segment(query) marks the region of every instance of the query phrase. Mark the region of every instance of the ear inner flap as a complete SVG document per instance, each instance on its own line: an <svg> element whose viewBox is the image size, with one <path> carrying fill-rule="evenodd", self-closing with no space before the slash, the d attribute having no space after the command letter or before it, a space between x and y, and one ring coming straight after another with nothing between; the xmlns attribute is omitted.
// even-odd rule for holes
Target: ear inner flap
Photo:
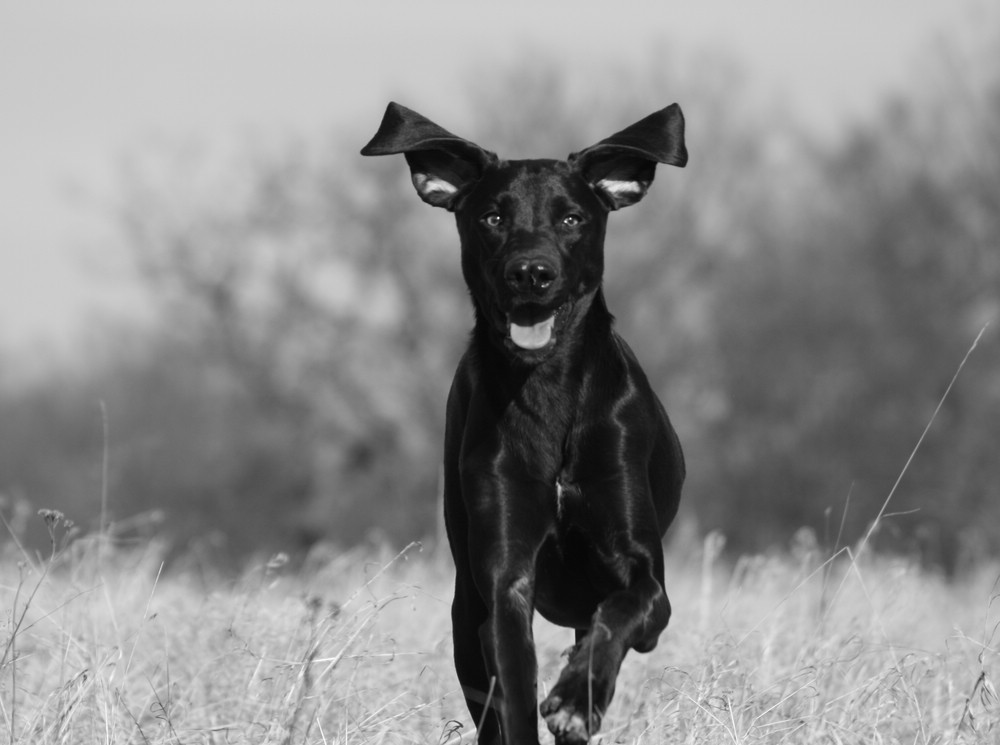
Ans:
<svg viewBox="0 0 1000 745"><path fill-rule="evenodd" d="M420 150L405 153L405 157L413 173L420 173L431 174L438 179L448 182L457 188L477 178L481 175L483 164L475 160L467 160L451 152L440 150Z"/></svg>
<svg viewBox="0 0 1000 745"><path fill-rule="evenodd" d="M655 174L656 162L645 158L626 155L614 148L608 148L608 152L586 159L583 165L583 175L589 182L605 181L638 182L648 184L652 182Z"/></svg>
<svg viewBox="0 0 1000 745"><path fill-rule="evenodd" d="M655 176L656 162L642 157L624 155L614 147L608 147L605 152L583 159L580 164L583 177L594 187L598 195L610 210L616 210L640 201L645 195Z"/></svg>
<svg viewBox="0 0 1000 745"><path fill-rule="evenodd" d="M412 182L419 196L427 203L453 211L457 208L466 189L481 177L484 168L476 161L466 160L447 151L439 150L406 151L405 157L410 168Z"/></svg>

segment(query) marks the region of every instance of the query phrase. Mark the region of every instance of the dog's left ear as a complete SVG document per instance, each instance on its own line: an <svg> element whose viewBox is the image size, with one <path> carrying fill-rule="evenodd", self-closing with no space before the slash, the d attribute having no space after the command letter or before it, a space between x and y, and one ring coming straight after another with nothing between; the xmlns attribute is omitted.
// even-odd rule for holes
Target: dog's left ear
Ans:
<svg viewBox="0 0 1000 745"><path fill-rule="evenodd" d="M630 126L590 147L569 156L568 161L577 168L611 210L616 210L635 203L643 198L653 180L656 164L660 163L684 167L688 157L684 139L684 118L680 107L675 103L650 115Z"/></svg>
<svg viewBox="0 0 1000 745"><path fill-rule="evenodd" d="M420 197L427 203L454 211L469 187L479 179L487 166L497 161L496 155L469 141L452 134L420 114L392 101L387 108L378 131L371 140L361 151L362 155L370 156L404 153L410 168L412 181Z"/></svg>

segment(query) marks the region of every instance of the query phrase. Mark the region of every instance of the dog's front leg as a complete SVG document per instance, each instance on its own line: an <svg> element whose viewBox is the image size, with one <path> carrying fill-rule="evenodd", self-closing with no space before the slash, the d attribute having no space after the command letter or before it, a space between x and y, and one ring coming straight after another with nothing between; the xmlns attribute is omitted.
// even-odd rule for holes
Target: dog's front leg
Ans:
<svg viewBox="0 0 1000 745"><path fill-rule="evenodd" d="M535 582L535 563L538 551L553 525L551 502L545 489L536 484L492 480L486 484L482 481L464 493L474 495L469 506L470 517L469 552L476 587L486 608L486 618L478 630L483 656L493 684L491 706L498 716L504 745L535 745L538 741L537 690L537 667L532 628Z"/></svg>
<svg viewBox="0 0 1000 745"><path fill-rule="evenodd" d="M598 605L585 634L578 634L578 641L556 684L541 706L541 712L558 745L584 745L597 730L612 698L619 669L629 649L646 652L654 648L661 633L669 621L671 610L663 585L663 560L660 540L650 502L643 500L630 500L631 510L620 509L621 500L592 498L590 504L592 508L590 532L597 548L602 536L606 542L595 554L604 558L604 569L610 577L615 575L619 588L609 593ZM601 489L592 489L591 494L600 493ZM585 486L577 494L588 492Z"/></svg>
<svg viewBox="0 0 1000 745"><path fill-rule="evenodd" d="M650 576L645 576L628 589L613 593L602 602L593 617L590 628L577 644L551 693L542 704L541 711L558 745L583 745L597 731L613 695L617 676L624 657L631 647L645 652L655 646L657 636L665 626L670 614L669 603L660 583Z"/></svg>

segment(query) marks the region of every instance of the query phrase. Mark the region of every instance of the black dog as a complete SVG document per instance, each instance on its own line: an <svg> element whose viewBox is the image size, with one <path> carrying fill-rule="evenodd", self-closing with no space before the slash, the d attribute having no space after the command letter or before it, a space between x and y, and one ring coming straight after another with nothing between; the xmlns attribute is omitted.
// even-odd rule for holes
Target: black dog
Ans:
<svg viewBox="0 0 1000 745"><path fill-rule="evenodd" d="M472 718L481 723L480 743L537 744L536 660L531 625L535 608L551 622L576 629L576 646L540 710L558 743L585 743L597 729L612 697L619 668L628 649L652 650L671 613L665 590L661 537L676 514L685 470L679 442L665 412L629 347L614 331L601 287L607 213L641 200L652 181L656 164L686 165L683 113L675 103L565 160L504 160L393 102L363 155L405 154L417 192L424 201L456 213L463 271L475 308L475 328L453 382L447 408L444 479L446 525L457 574L452 613L456 668Z"/></svg>

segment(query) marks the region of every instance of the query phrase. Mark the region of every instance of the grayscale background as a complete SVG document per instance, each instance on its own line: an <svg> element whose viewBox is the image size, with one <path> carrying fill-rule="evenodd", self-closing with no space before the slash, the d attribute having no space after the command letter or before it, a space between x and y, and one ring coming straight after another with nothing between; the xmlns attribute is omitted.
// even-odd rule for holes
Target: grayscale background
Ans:
<svg viewBox="0 0 1000 745"><path fill-rule="evenodd" d="M61 509L87 531L106 519L122 537L166 536L177 556L193 552L223 566L260 551L305 551L319 542L404 544L438 534L438 465L445 395L471 320L449 214L425 207L412 192L402 159L358 157L390 99L414 108L453 132L512 157L563 157L676 100L687 114L690 161L685 170L661 168L645 202L612 218L607 250L608 302L671 414L688 454L690 477L673 541L721 530L734 553L786 546L803 527L826 547L860 538L874 520L965 353L986 329L896 492L875 543L951 571L1000 549L1000 350L997 333L1000 304L1000 13L988 2L740 2L532 3L116 2L0 4L0 510L27 543L44 543L44 529L27 518L43 507Z"/></svg>

